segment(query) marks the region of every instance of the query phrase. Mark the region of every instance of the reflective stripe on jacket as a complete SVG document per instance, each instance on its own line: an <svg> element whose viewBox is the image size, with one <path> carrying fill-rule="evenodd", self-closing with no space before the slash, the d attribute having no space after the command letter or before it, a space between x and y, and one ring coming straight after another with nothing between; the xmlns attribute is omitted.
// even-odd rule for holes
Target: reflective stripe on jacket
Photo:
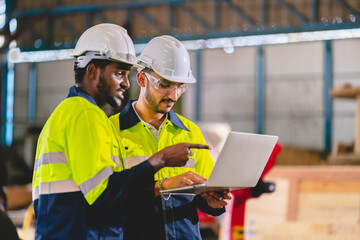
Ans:
<svg viewBox="0 0 360 240"><path fill-rule="evenodd" d="M133 101L130 101L121 113L110 117L111 122L114 124L116 131L119 134L122 148L121 152L125 168L133 166L145 160L150 156L168 146L183 142L206 144L205 140L200 130L197 125L171 110L167 119L161 130L158 141L154 137L144 123L140 121L131 105ZM193 154L185 166L181 167L167 167L162 169L155 174L155 180L159 180L165 177L172 177L188 171L192 171L206 178L209 177L214 165L208 150L192 149Z"/></svg>
<svg viewBox="0 0 360 240"><path fill-rule="evenodd" d="M113 237L119 239L123 238L122 228L126 221L128 212L125 207L118 206L120 201L127 202L126 196L131 195L130 187L138 186L144 197L151 200L153 196L153 169L147 161L134 168L123 171L123 164L120 158L120 143L113 126L105 114L88 94L78 91L73 86L69 91L68 98L58 105L44 126L38 140L33 178L33 203L37 221L36 232L36 239L107 239Z"/></svg>
<svg viewBox="0 0 360 240"><path fill-rule="evenodd" d="M170 110L168 117L160 132L158 141L155 139L146 125L137 116L132 106L132 100L126 106L121 113L110 117L111 122L113 123L117 132L120 136L122 157L126 168L136 165L155 153L168 146L183 142L206 144L203 136L199 128L192 122ZM174 195L162 205L160 197L157 197L152 207L155 213L153 216L148 216L147 223L144 223L144 231L153 239L165 239L164 233L163 206L166 210L166 224L168 239L201 239L197 212L197 208L214 215L219 215L224 212L224 209L211 209L206 203L204 199L199 196L195 197L191 195ZM172 177L188 171L192 171L208 179L214 165L208 150L204 150L192 149L193 154L187 164L182 167L167 167L162 169L155 174L155 180L159 180L166 177ZM146 218L143 214L142 219Z"/></svg>

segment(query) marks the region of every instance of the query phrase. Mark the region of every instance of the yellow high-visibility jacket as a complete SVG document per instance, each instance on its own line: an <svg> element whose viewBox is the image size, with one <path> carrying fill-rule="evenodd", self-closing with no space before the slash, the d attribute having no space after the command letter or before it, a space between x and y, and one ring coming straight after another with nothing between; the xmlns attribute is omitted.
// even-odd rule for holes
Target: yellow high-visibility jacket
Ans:
<svg viewBox="0 0 360 240"><path fill-rule="evenodd" d="M200 144L206 144L205 140L198 126L189 120L177 114L172 110L168 113L168 117L161 130L157 141L144 122L139 119L132 105L133 101L130 101L119 115L117 114L110 117L111 122L114 124L116 131L120 137L121 145L121 152L125 168L128 168L140 163L145 160L150 156L164 148L178 143L185 142ZM173 195L168 201L164 201L161 205L161 198L157 198L153 206L155 212L153 216L148 216L148 221L147 226L143 226L146 232L152 236L152 239L164 239L163 208L169 213L166 219L166 230L169 239L201 239L198 222L197 209L213 215L219 215L224 212L224 209L213 209L209 207L204 199L199 196L195 197L191 195ZM198 149L191 149L193 153L185 166L181 167L166 167L162 169L155 174L155 180L159 180L168 177L172 177L188 171L192 171L206 178L209 177L214 165L213 161L208 150Z"/></svg>
<svg viewBox="0 0 360 240"><path fill-rule="evenodd" d="M95 101L87 94L83 92L78 92L76 88L72 86L67 97L54 111L43 128L38 141L33 178L33 203L37 221L36 234L37 239L48 239L52 238L61 239L107 239L106 231L112 232L121 239L123 223L126 219L127 211L115 213L118 209L114 207L121 202L125 205L127 197L131 195L132 187L137 186L143 197L153 199L153 169L148 162L131 169L124 171L120 150L120 143L113 126L103 111L97 106Z"/></svg>

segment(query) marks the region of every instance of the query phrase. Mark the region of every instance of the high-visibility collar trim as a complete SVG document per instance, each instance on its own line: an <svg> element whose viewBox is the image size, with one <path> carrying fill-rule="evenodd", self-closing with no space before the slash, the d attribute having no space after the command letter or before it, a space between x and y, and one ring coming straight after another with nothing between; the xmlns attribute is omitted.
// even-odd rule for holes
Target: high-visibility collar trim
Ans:
<svg viewBox="0 0 360 240"><path fill-rule="evenodd" d="M137 116L134 109L133 110L132 103L136 100L132 100L128 102L128 103L119 115L120 130L124 130L130 128L140 122L140 120ZM186 131L190 131L183 123L173 110L170 110L168 114L168 120L176 126Z"/></svg>
<svg viewBox="0 0 360 240"><path fill-rule="evenodd" d="M73 86L69 89L67 97L68 98L77 96L85 98L87 100L93 104L97 106L98 106L96 102L90 95L85 92L80 91L75 87L77 86Z"/></svg>

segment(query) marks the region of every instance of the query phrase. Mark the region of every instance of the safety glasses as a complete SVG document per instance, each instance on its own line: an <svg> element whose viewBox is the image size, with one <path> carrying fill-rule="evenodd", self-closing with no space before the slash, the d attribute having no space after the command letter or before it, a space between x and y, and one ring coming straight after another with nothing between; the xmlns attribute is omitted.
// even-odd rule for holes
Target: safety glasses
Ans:
<svg viewBox="0 0 360 240"><path fill-rule="evenodd" d="M188 88L188 84L182 83L175 83L164 79L160 79L148 73L144 72L141 73L144 73L146 77L154 88L158 90L160 92L166 94L168 94L172 92L176 89L178 92L179 90L182 95Z"/></svg>

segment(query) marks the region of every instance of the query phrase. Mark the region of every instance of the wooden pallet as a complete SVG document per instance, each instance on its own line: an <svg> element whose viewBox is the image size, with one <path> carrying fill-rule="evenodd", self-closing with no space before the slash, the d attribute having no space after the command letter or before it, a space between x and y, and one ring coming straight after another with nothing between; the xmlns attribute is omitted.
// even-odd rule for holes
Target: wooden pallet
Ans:
<svg viewBox="0 0 360 240"><path fill-rule="evenodd" d="M331 154L328 158L328 163L331 164L360 164L360 153L355 153L354 150L354 145L347 145L339 143L335 143L333 147Z"/></svg>
<svg viewBox="0 0 360 240"><path fill-rule="evenodd" d="M333 147L332 153L328 160L329 164L360 164L360 87L355 87L348 85L346 85L341 87L332 89L331 92L331 96L334 98L341 98L354 99L356 102L356 106L355 113L356 111L355 126L355 135L354 143L353 147L339 144L341 143L336 143ZM348 150L351 149L351 151Z"/></svg>

